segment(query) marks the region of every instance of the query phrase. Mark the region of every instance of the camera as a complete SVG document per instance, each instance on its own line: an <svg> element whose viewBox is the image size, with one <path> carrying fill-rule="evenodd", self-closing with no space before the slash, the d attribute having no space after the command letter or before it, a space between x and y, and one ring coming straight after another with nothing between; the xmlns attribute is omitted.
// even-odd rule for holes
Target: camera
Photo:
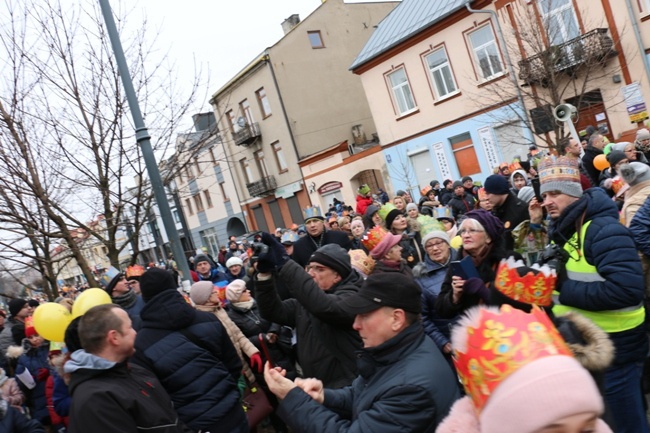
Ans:
<svg viewBox="0 0 650 433"><path fill-rule="evenodd" d="M251 250L251 264L254 264L258 260L260 255L268 253L269 249L269 246L261 242L253 242Z"/></svg>
<svg viewBox="0 0 650 433"><path fill-rule="evenodd" d="M540 266L545 264L552 269L558 270L558 265L563 267L569 257L568 253L561 247L556 244L548 244L539 256L538 263Z"/></svg>

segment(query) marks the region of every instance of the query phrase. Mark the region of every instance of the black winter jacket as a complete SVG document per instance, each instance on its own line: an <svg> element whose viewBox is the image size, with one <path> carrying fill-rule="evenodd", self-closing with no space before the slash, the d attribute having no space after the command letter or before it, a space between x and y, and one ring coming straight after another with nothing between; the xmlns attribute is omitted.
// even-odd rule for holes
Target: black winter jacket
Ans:
<svg viewBox="0 0 650 433"><path fill-rule="evenodd" d="M503 237L505 241L505 248L511 251L514 247L514 239L512 235L512 230L514 229L522 222L529 219L528 205L510 192L503 204L498 208L493 209L492 212L504 225L504 229Z"/></svg>
<svg viewBox="0 0 650 433"><path fill-rule="evenodd" d="M594 167L593 162L596 156L603 154L603 151L592 146L587 146L585 149L585 153L582 158L582 165L584 169L587 173L592 185L599 185L599 181L600 171Z"/></svg>
<svg viewBox="0 0 650 433"><path fill-rule="evenodd" d="M464 193L463 197L460 197L455 194L449 199L448 205L451 209L453 217L458 221L461 216L475 208L475 200L471 194Z"/></svg>
<svg viewBox="0 0 650 433"><path fill-rule="evenodd" d="M325 230L321 236L323 236L322 242L318 245L320 237L315 240L308 234L304 236L294 243L294 247L292 256L293 260L299 264L304 268L308 263L310 257L319 247L329 244L337 244L346 250L350 250L351 246L351 242L346 232L338 231Z"/></svg>
<svg viewBox="0 0 650 433"><path fill-rule="evenodd" d="M137 365L129 365L125 362L116 364L80 350L73 354L73 359L66 364L66 371L71 371L70 391L73 398L70 413L69 433L92 433L136 432L169 433L192 432L179 419L169 396L153 373Z"/></svg>
<svg viewBox="0 0 650 433"><path fill-rule="evenodd" d="M353 269L350 276L327 291L321 290L309 275L296 262L288 261L273 279L256 281L257 302L263 317L270 321L295 328L297 336L297 355L305 377L317 377L329 387L336 388L349 385L356 376L356 367L354 351L361 347L361 340L357 332L352 329L354 317L343 310L341 306L342 299L355 294L362 283L362 278ZM278 284L285 284L294 298L282 301L274 288L274 278Z"/></svg>
<svg viewBox="0 0 650 433"><path fill-rule="evenodd" d="M290 391L280 405L278 413L293 430L308 433L403 433L433 433L442 419L447 415L451 406L459 397L458 384L450 367L432 341L426 337L419 322L405 329L396 336L376 347L364 349L357 353L360 375L351 386L339 390L325 389L324 404L319 404L298 387Z"/></svg>
<svg viewBox="0 0 650 433"><path fill-rule="evenodd" d="M165 290L148 301L141 312L142 326L137 335L135 343L136 350L132 361L154 372L171 397L180 419L194 430L210 430L241 433L248 432L247 421L239 400L240 396L237 386L237 382L241 373L242 364L226 331L221 323L214 314L198 311L191 307L177 290ZM191 334L201 345L194 343L183 334L182 329Z"/></svg>

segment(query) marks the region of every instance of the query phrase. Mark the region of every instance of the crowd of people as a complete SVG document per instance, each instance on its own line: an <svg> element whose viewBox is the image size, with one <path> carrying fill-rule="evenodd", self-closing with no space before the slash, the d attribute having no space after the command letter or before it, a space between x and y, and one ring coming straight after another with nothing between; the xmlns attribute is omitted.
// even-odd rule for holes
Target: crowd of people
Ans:
<svg viewBox="0 0 650 433"><path fill-rule="evenodd" d="M397 191L394 197L365 185L358 188L355 207L337 201L323 214L318 207L306 208L303 222L246 240L230 239L215 258L202 249L189 259L193 283L188 293L181 291L176 266L132 266L123 271L108 270L103 284L111 302L95 306L70 322L63 343L42 340L30 319L39 303L20 299L11 300L8 315L0 311L0 348L2 355L0 425L14 425L10 431L131 432L247 432L264 427L279 432L477 432L558 433L581 432L648 432L643 371L648 355L646 314L650 284L650 132L640 129L637 142L607 144L596 130L582 144L570 138L560 141L560 156L531 149L528 159L501 163L481 185L468 176L425 184L416 200L409 191ZM259 409L245 399L256 391L268 397L266 420L256 425L252 414ZM57 301L73 311L74 298L66 295Z"/></svg>

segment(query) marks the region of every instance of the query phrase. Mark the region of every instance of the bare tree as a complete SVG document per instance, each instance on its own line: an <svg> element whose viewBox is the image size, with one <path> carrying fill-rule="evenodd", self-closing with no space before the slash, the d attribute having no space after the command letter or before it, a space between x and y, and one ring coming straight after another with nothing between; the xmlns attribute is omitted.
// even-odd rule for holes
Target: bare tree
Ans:
<svg viewBox="0 0 650 433"><path fill-rule="evenodd" d="M135 247L133 262L137 254L138 236L151 204L151 191L140 182L133 186L130 179L146 177L145 168L130 120L116 65L97 2L88 0L76 5L55 0L16 0L7 2L7 15L0 30L0 47L4 61L0 94L0 178L6 194L0 194L0 210L2 227L23 235L28 241L22 251L24 260L51 265L53 259L45 252L60 242L64 243L90 283L97 284L78 241L79 229L104 246L110 263L118 268L120 251L130 244ZM188 88L178 88L178 78L165 56L157 57L146 20L133 27L126 23L131 11L119 11L117 21L135 88L151 135L154 152L161 158L173 151L174 137L198 96L201 80L197 75ZM129 238L121 244L117 240L125 205L135 211ZM45 264L40 270L51 284L57 283L52 268ZM100 216L103 224L89 224ZM18 246L11 253L20 254Z"/></svg>

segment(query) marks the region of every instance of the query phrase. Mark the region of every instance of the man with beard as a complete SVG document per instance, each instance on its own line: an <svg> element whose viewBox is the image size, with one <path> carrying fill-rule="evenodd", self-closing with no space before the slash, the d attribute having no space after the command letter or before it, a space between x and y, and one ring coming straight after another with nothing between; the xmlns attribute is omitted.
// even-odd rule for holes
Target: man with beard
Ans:
<svg viewBox="0 0 650 433"><path fill-rule="evenodd" d="M298 264L304 268L307 264L311 255L319 248L325 245L332 244L336 244L348 251L351 247L351 242L346 233L339 231L326 230L324 217L317 215L314 211L315 208L311 208L306 211L307 216L304 223L307 233L307 235L295 242L292 257Z"/></svg>

